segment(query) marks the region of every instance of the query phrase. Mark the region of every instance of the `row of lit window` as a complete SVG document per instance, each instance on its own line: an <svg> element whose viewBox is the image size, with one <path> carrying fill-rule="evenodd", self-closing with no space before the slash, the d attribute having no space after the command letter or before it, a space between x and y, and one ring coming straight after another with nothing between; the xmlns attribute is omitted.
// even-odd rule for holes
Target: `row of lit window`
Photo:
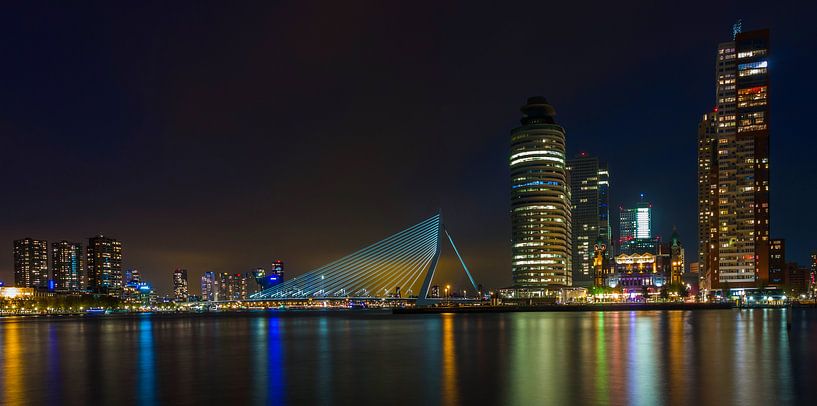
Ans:
<svg viewBox="0 0 817 406"><path fill-rule="evenodd" d="M738 132L743 132L760 131L768 129L766 124L755 124L753 125L748 125L742 126L738 128Z"/></svg>
<svg viewBox="0 0 817 406"><path fill-rule="evenodd" d="M555 210L557 206L549 205L534 205L532 206L525 206L514 208L513 211L522 211L541 210Z"/></svg>
<svg viewBox="0 0 817 406"><path fill-rule="evenodd" d="M739 77L743 77L766 74L767 72L767 68L755 68L751 69L748 69L739 71Z"/></svg>
<svg viewBox="0 0 817 406"><path fill-rule="evenodd" d="M529 158L524 158L513 160L510 163L511 166L522 163L534 161L551 161L559 163L563 165L554 165L558 167L563 167L564 160L560 158L550 157L527 157Z"/></svg>
<svg viewBox="0 0 817 406"><path fill-rule="evenodd" d="M563 158L564 154L560 152L551 150L535 150L531 151L528 151L516 153L511 155L510 159L512 160L520 157L534 155L550 155L559 157Z"/></svg>
<svg viewBox="0 0 817 406"><path fill-rule="evenodd" d="M512 258L515 260L538 259L545 258L550 258L561 259L561 261L555 262L549 262L552 263L563 263L567 255L557 254L539 254L537 255L517 255ZM516 262L514 263L521 264L521 262Z"/></svg>
<svg viewBox="0 0 817 406"><path fill-rule="evenodd" d="M757 50L743 51L738 53L738 58L742 59L747 58L766 55L767 51L766 49L755 49Z"/></svg>

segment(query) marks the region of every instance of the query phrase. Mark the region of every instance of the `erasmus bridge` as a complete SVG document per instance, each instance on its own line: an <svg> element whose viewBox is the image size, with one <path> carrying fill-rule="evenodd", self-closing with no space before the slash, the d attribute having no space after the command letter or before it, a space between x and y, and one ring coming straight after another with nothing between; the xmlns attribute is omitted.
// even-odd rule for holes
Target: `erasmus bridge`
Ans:
<svg viewBox="0 0 817 406"><path fill-rule="evenodd" d="M400 298L404 300L416 300L416 306L427 306L443 300L428 296L439 260L442 240L450 244L476 293L478 287L442 221L443 216L439 213L433 216L342 258L250 296L250 300L267 300L340 299L363 300Z"/></svg>

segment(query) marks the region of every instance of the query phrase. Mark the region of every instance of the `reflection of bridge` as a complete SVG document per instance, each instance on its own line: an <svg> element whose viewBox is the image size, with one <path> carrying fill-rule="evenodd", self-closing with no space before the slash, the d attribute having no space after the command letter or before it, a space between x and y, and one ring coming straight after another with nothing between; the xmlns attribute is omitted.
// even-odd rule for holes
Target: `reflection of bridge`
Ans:
<svg viewBox="0 0 817 406"><path fill-rule="evenodd" d="M372 299L415 298L418 306L428 305L441 299L428 297L431 284L440 256L440 235L445 234L464 269L476 294L477 286L474 280L442 222L442 214L438 214L347 256L278 285L252 295L251 300L343 299Z"/></svg>

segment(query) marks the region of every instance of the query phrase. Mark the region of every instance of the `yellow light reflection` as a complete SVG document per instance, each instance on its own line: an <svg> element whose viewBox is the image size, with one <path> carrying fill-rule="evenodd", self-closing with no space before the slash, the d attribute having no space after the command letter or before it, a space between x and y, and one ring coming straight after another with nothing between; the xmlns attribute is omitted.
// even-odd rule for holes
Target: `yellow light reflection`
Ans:
<svg viewBox="0 0 817 406"><path fill-rule="evenodd" d="M605 333L605 319L606 312L595 312L596 321L596 360L597 364L595 369L596 375L595 380L596 401L602 404L609 404L609 399L608 395L609 391L607 376L613 371L608 370L607 359L608 353L607 353Z"/></svg>
<svg viewBox="0 0 817 406"><path fill-rule="evenodd" d="M684 350L684 313L680 312L668 312L667 317L669 318L668 325L669 340L668 359L668 369L670 390L679 404L685 404L689 403L686 397L688 385L685 372L687 371L685 361L687 355Z"/></svg>
<svg viewBox="0 0 817 406"><path fill-rule="evenodd" d="M24 403L23 394L23 374L22 349L19 331L19 324L15 322L11 322L2 324L2 348L3 352L2 379L3 383L2 387L3 399L2 405L15 405Z"/></svg>
<svg viewBox="0 0 817 406"><path fill-rule="evenodd" d="M459 404L458 393L456 355L454 325L454 319L455 315L451 313L445 313L441 315L443 320L443 335L442 358L443 362L442 369L443 384L442 399L442 404L447 405L454 405Z"/></svg>

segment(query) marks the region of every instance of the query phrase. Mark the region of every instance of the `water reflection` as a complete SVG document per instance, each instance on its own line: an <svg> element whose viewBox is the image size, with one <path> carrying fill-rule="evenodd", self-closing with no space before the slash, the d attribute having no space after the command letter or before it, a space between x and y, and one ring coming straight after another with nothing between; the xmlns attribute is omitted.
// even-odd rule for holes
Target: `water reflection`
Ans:
<svg viewBox="0 0 817 406"><path fill-rule="evenodd" d="M283 358L282 323L279 318L269 318L259 317L254 320L254 358L252 375L254 394L254 403L262 405L275 405L284 404L286 400L285 386L286 382L283 370Z"/></svg>
<svg viewBox="0 0 817 406"><path fill-rule="evenodd" d="M152 405L156 404L156 377L153 332L153 324L150 315L144 315L142 320L139 323L138 338L139 342L137 371L138 371L138 397L140 405Z"/></svg>
<svg viewBox="0 0 817 406"><path fill-rule="evenodd" d="M0 404L28 403L103 404L349 404L370 402L428 404L718 404L741 403L808 404L817 378L813 366L817 364L817 311L797 311L791 332L786 330L785 310L729 310L693 312L527 313L514 314L399 316L381 313L268 313L264 314L62 319L0 319Z"/></svg>
<svg viewBox="0 0 817 406"><path fill-rule="evenodd" d="M608 369L606 344L605 327L605 317L608 313L599 312L593 314L596 320L594 333L595 343L595 362L590 364L594 366L594 370L595 396L598 401L605 404L609 403Z"/></svg>
<svg viewBox="0 0 817 406"><path fill-rule="evenodd" d="M254 350L255 356L253 359L253 368L251 376L253 382L254 392L253 396L254 404L266 404L267 400L270 396L268 391L272 382L268 382L268 372L271 369L268 363L268 359L269 355L267 346L268 342L267 335L267 318L258 318L253 321Z"/></svg>
<svg viewBox="0 0 817 406"><path fill-rule="evenodd" d="M445 405L455 405L459 403L459 390L457 380L457 359L455 337L454 314L441 314L443 326L442 349L442 375L443 379L442 402Z"/></svg>
<svg viewBox="0 0 817 406"><path fill-rule="evenodd" d="M268 361L267 367L269 376L267 384L268 390L267 404L283 404L286 398L285 387L286 389L286 377L283 371L284 355L284 349L282 337L282 331L284 327L283 322L277 318L271 318L268 331L268 347L267 351Z"/></svg>
<svg viewBox="0 0 817 406"><path fill-rule="evenodd" d="M15 321L10 321L3 326L2 333L2 350L3 356L2 375L3 381L2 392L3 400L2 404L14 405L19 404L23 404L24 400L23 392L24 388L23 378L25 375L22 351L22 346L20 332L20 324Z"/></svg>
<svg viewBox="0 0 817 406"><path fill-rule="evenodd" d="M650 316L642 318L638 316L636 312L629 312L630 337L628 337L629 346L628 367L628 400L631 404L644 405L657 405L660 388L658 384L658 371L656 367L659 360L658 344L655 340L654 333L656 320Z"/></svg>
<svg viewBox="0 0 817 406"><path fill-rule="evenodd" d="M47 341L48 350L47 354L48 364L48 381L52 383L49 392L61 397L62 393L63 382L61 378L59 350L58 346L57 329L55 325L49 324L47 332L48 336Z"/></svg>

